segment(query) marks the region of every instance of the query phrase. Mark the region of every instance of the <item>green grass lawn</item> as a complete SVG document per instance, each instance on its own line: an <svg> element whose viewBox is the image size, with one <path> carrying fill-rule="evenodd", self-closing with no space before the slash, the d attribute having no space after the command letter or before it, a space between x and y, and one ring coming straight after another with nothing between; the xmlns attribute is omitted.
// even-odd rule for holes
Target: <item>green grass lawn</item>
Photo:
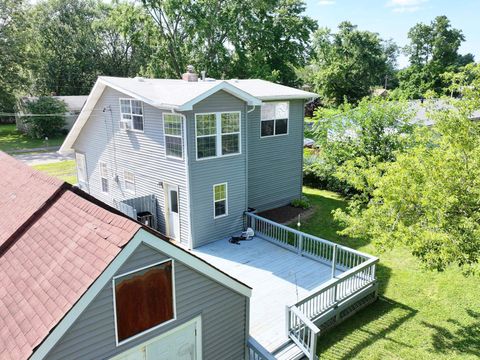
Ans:
<svg viewBox="0 0 480 360"><path fill-rule="evenodd" d="M67 160L63 161L33 166L33 168L46 173L52 176L60 179L71 184L75 184L77 180L76 175L75 160Z"/></svg>
<svg viewBox="0 0 480 360"><path fill-rule="evenodd" d="M0 124L0 150L6 152L11 152L15 150L19 150L36 148L48 146L60 146L63 142L65 135L53 137L46 141L43 139L32 139L28 137L22 133L16 130L15 124Z"/></svg>
<svg viewBox="0 0 480 360"><path fill-rule="evenodd" d="M339 228L332 218L331 210L347 205L345 201L335 193L307 188L304 192L309 198L315 208L315 214L301 225L301 230L351 247L379 257L380 262L376 269L380 287L380 299L344 322L319 339L318 350L321 359L478 359L480 355L480 279L476 277L464 277L458 269L452 268L442 273L430 272L422 269L418 261L405 248L398 248L380 254L372 243L344 238L335 233Z"/></svg>

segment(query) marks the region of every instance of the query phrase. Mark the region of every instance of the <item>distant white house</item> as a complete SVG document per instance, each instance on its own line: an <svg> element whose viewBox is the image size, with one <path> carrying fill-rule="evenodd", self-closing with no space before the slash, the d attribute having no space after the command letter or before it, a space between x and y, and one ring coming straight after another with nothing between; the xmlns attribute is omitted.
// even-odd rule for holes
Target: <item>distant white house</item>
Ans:
<svg viewBox="0 0 480 360"><path fill-rule="evenodd" d="M52 96L53 98L64 101L67 106L68 111L65 115L66 123L64 129L70 130L78 117L89 95L78 95L76 96ZM21 131L25 131L26 129L25 125L21 116L22 114L22 110L27 102L34 101L38 99L38 97L28 96L20 98L18 106L20 110L16 117L16 125L17 129Z"/></svg>

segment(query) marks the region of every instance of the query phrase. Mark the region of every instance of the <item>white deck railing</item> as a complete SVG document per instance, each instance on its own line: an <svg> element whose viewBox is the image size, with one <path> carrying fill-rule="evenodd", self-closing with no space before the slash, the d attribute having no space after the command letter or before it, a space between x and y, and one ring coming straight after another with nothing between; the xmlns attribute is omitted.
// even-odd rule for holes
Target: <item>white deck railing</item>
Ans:
<svg viewBox="0 0 480 360"><path fill-rule="evenodd" d="M316 352L316 347L318 336L320 329L309 319L305 315L299 308L294 305L287 308L287 330L290 337L310 360L317 359Z"/></svg>
<svg viewBox="0 0 480 360"><path fill-rule="evenodd" d="M316 359L315 349L317 336L320 331L314 322L322 323L322 319L329 320L334 312L334 316L340 316L340 312L336 311L339 304L353 297L364 289L375 284L375 267L378 259L350 248L304 233L251 213L246 213L247 225L253 229L257 235L280 246L284 247L299 254L327 264L332 266L332 279L313 291L310 295L293 305L287 307L287 334L302 350L311 359ZM337 276L337 270L343 270L341 274Z"/></svg>
<svg viewBox="0 0 480 360"><path fill-rule="evenodd" d="M247 342L248 352L248 359L251 360L275 360L275 357L253 338L251 337L250 336Z"/></svg>

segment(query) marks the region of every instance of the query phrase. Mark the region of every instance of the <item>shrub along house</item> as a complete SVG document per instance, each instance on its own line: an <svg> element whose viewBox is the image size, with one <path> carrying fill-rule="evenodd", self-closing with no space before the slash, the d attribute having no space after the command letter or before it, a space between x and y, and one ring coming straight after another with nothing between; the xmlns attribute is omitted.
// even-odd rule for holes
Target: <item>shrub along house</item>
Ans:
<svg viewBox="0 0 480 360"><path fill-rule="evenodd" d="M351 313L351 305L366 304L376 297L375 258L312 236L298 232L255 215L250 209L265 210L288 204L302 195L303 123L305 102L315 98L315 94L261 80L229 80L199 79L190 68L181 80L99 77L80 115L61 148L61 152L75 152L79 185L85 191L125 213L157 229L175 242L253 287L251 314L251 334L269 352L278 357L293 358L304 353L314 358L316 335L320 331L312 321L328 326L337 323ZM253 227L257 235L252 241L234 245L224 240L247 226Z"/></svg>
<svg viewBox="0 0 480 360"><path fill-rule="evenodd" d="M248 320L250 288L219 270L193 254L179 247L155 231L144 226L78 189L36 171L0 152L0 279L0 359L114 359L118 360L201 359L247 359Z"/></svg>

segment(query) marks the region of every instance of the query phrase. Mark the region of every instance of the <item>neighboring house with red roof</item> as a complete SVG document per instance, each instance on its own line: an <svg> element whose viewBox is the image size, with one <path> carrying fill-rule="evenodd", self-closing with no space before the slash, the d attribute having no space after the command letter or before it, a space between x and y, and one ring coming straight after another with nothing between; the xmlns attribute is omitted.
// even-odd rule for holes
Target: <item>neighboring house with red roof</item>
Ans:
<svg viewBox="0 0 480 360"><path fill-rule="evenodd" d="M243 359L247 357L248 327L250 288L187 251L172 243L155 231L147 228L116 210L102 203L80 190L36 171L0 152L0 358L5 359L214 359Z"/></svg>

